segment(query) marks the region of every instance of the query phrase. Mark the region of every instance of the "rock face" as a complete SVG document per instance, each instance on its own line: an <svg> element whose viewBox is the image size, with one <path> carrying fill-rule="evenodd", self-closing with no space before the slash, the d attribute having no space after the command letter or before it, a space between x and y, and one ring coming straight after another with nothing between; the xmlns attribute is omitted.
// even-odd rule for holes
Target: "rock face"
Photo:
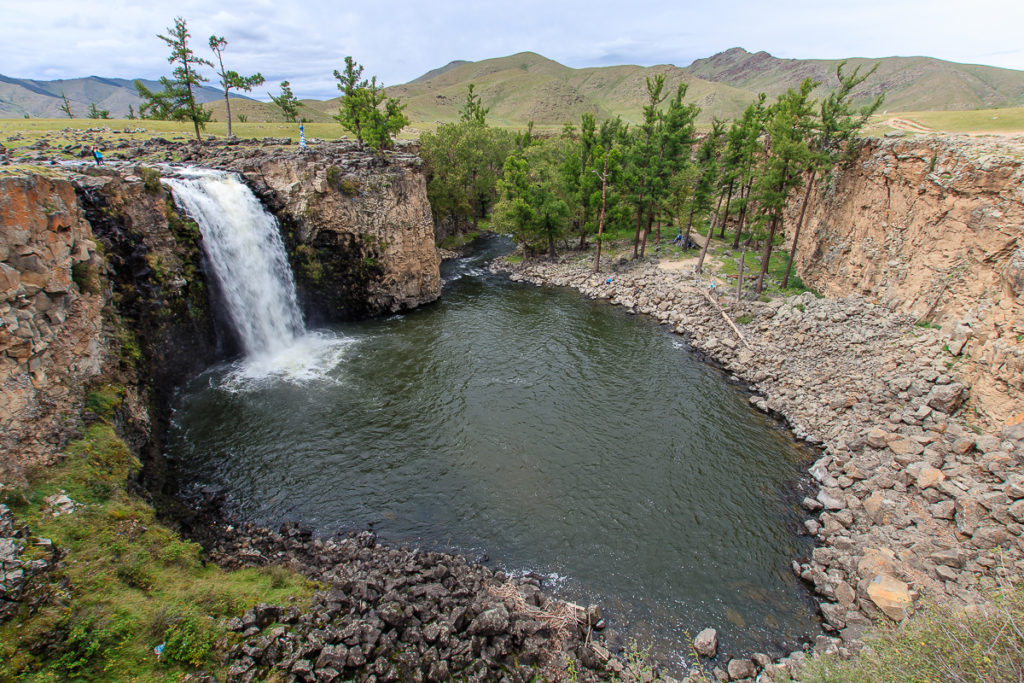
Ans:
<svg viewBox="0 0 1024 683"><path fill-rule="evenodd" d="M323 322L357 319L416 307L440 297L440 262L420 158L406 152L390 152L381 157L365 152L349 142L318 144L315 151L281 150L240 155L237 149L222 152L210 147L200 163L238 172L280 220L304 311L308 320Z"/></svg>
<svg viewBox="0 0 1024 683"><path fill-rule="evenodd" d="M1021 303L1024 292L1024 167L1020 160L1024 147L1019 140L948 138L874 140L864 144L854 164L839 169L830 182L819 181L811 198L795 264L805 283L832 297L854 293L872 297L896 310L941 323L947 344L948 362L962 364L961 374L970 390L971 407L982 421L998 426L1024 411L1024 311ZM787 222L790 238L799 210L797 201Z"/></svg>
<svg viewBox="0 0 1024 683"><path fill-rule="evenodd" d="M71 182L36 174L0 176L0 454L0 480L19 478L21 465L47 462L75 430L73 400L78 397L79 387L99 375L102 357L101 297L96 246Z"/></svg>

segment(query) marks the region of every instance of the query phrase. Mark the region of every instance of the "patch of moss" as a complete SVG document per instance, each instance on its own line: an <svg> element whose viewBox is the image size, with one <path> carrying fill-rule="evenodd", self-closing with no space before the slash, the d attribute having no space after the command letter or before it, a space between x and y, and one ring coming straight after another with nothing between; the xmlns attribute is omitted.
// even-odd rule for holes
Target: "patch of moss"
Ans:
<svg viewBox="0 0 1024 683"><path fill-rule="evenodd" d="M81 293L95 295L101 293L102 289L102 282L97 268L95 264L89 261L82 261L72 265L72 279L78 287Z"/></svg>

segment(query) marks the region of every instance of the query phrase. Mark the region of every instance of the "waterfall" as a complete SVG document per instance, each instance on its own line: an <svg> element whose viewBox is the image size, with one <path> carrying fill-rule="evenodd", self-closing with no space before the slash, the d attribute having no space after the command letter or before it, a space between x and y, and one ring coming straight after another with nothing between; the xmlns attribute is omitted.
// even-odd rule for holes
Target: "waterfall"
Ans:
<svg viewBox="0 0 1024 683"><path fill-rule="evenodd" d="M228 388L238 388L250 380L277 377L294 381L323 378L340 360L345 340L329 333L307 333L297 301L296 289L276 219L266 211L246 185L234 174L208 169L174 168L175 177L165 177L161 181L170 188L179 207L200 226L203 248L224 297L232 324L244 348L245 359L227 379Z"/></svg>
<svg viewBox="0 0 1024 683"><path fill-rule="evenodd" d="M202 232L204 250L226 300L229 316L248 356L271 353L291 346L306 330L298 307L295 286L276 219L264 209L252 192L234 174L204 169L188 169L178 178L165 178L164 182L170 187L179 206L198 223Z"/></svg>

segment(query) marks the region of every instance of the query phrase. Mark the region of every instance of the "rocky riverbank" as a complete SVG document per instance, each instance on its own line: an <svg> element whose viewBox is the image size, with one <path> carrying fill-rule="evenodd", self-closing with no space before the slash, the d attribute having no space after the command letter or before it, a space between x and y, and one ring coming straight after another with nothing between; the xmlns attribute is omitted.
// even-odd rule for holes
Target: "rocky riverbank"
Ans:
<svg viewBox="0 0 1024 683"><path fill-rule="evenodd" d="M927 599L967 605L984 601L986 591L1003 578L1024 575L1024 475L1020 474L1024 447L1024 424L1008 427L997 434L985 433L959 418L967 387L958 381L958 357L950 352L949 337L937 329L916 326L914 316L894 312L859 296L825 300L808 293L787 299L735 302L721 292L721 310L706 285L691 273L668 272L647 261L619 262L595 275L589 261L568 257L557 263L495 264L515 280L578 289L584 296L605 300L665 323L753 390L751 403L786 420L797 437L821 446L822 454L808 472L820 489L802 503L808 514L804 529L819 542L810 558L794 558L793 569L816 593L829 637L818 640L819 651L855 652L872 620L902 621Z"/></svg>
<svg viewBox="0 0 1024 683"><path fill-rule="evenodd" d="M598 606L583 607L553 599L543 591L540 576L512 577L456 555L378 544L372 531L320 539L292 522L275 531L248 524L230 524L214 515L199 535L210 559L227 569L276 564L307 576L321 587L310 604L261 605L227 624L243 638L228 654L228 681L263 681L276 675L299 681L497 680L526 682L540 675L549 680L563 680L569 665L577 671L578 680L603 680L616 673L634 678L625 666L598 642L598 631L604 626Z"/></svg>

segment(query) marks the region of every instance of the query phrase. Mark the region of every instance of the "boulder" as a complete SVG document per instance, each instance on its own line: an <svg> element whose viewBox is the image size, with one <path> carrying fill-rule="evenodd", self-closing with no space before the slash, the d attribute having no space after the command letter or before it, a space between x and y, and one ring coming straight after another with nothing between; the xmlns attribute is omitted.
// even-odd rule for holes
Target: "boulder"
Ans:
<svg viewBox="0 0 1024 683"><path fill-rule="evenodd" d="M935 386L929 394L926 401L927 405L936 410L949 414L954 413L960 406L964 400L965 392L965 386L959 383L951 383L953 384Z"/></svg>
<svg viewBox="0 0 1024 683"><path fill-rule="evenodd" d="M717 654L718 642L717 630L711 628L706 628L699 632L693 642L694 648L698 655L709 658L713 657Z"/></svg>
<svg viewBox="0 0 1024 683"><path fill-rule="evenodd" d="M738 680L752 678L756 675L757 669L753 661L746 659L731 659L726 667L731 680Z"/></svg>
<svg viewBox="0 0 1024 683"><path fill-rule="evenodd" d="M895 621L901 621L908 616L910 607L913 601L909 586L905 583L888 574L878 574L871 579L867 587L867 593L869 598L882 612Z"/></svg>
<svg viewBox="0 0 1024 683"><path fill-rule="evenodd" d="M510 618L507 609L502 605L498 605L483 612L472 621L467 632L471 635L488 636L496 636L507 632L510 624Z"/></svg>

